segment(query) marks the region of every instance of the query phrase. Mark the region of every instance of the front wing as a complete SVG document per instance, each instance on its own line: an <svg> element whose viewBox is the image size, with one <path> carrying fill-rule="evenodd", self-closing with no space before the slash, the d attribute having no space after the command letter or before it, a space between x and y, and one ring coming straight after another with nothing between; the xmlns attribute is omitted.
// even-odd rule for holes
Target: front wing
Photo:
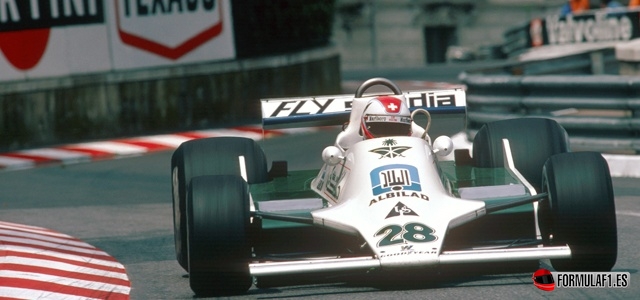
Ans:
<svg viewBox="0 0 640 300"><path fill-rule="evenodd" d="M252 276L261 276L295 274L304 273L339 271L346 271L378 269L385 269L378 258L370 257L354 257L352 258L342 258L315 260L307 260L280 262L273 262L253 263L249 265L250 272ZM540 247L488 250L446 251L440 254L437 261L437 265L450 265L455 264L478 263L521 261L545 259L559 259L571 257L571 251L568 246L555 246L551 247ZM410 267L428 267L431 265L414 265Z"/></svg>

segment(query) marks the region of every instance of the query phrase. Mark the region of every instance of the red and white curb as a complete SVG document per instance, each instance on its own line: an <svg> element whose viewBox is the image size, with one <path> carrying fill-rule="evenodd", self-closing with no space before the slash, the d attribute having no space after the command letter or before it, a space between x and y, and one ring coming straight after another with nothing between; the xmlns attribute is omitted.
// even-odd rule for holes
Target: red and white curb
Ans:
<svg viewBox="0 0 640 300"><path fill-rule="evenodd" d="M227 136L234 136L245 137L257 140L280 135L313 131L313 128L294 129L272 130L264 130L259 126L243 126L224 129L201 130L171 134L167 134L93 142L81 143L47 148L24 150L6 153L0 153L0 170L13 170L26 169L45 164L61 164L66 165L105 159L109 159L140 155L151 152L174 149L184 142L192 139Z"/></svg>
<svg viewBox="0 0 640 300"><path fill-rule="evenodd" d="M67 300L78 299L98 299L121 300L129 299L131 287L130 282L124 267L111 256L95 247L70 236L47 229L38 227L5 222L0 222L0 299L45 299L50 300L63 299Z"/></svg>

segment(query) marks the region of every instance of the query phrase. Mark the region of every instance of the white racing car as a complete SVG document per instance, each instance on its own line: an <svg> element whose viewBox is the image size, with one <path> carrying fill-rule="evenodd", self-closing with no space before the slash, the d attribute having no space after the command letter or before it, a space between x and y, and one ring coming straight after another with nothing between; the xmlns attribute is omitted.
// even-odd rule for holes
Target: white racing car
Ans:
<svg viewBox="0 0 640 300"><path fill-rule="evenodd" d="M255 277L260 288L261 278L314 273L379 270L434 269L463 264L549 260L557 271L609 271L615 263L617 254L617 232L611 179L607 163L598 152L569 152L568 138L564 129L551 119L537 118L512 119L488 123L474 135L472 153L467 149L454 150L454 160L446 160L454 149L450 137L442 136L432 141L428 133L432 113L466 113L465 93L462 89L402 92L392 81L376 77L363 83L353 95L262 100L264 127L293 127L347 122L333 144L322 150L323 167L313 170L287 170L286 162L274 162L269 170L261 147L250 139L228 137L194 140L183 143L174 153L171 161L174 213L175 243L178 263L188 272L191 289L199 296L240 294L248 291ZM393 93L380 94L364 93L376 84L389 88ZM414 122L418 114L426 115L427 125L421 127Z"/></svg>

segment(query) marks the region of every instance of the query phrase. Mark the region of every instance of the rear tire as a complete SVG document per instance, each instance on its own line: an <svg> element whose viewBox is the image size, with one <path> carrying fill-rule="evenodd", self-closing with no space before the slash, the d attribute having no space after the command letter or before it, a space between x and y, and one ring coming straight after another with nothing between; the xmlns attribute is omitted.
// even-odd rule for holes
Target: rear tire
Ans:
<svg viewBox="0 0 640 300"><path fill-rule="evenodd" d="M473 142L473 156L474 164L478 167L496 168L504 166L504 154L502 140L505 138L509 140L515 167L538 192L541 187L541 170L549 157L555 154L569 152L569 140L566 132L555 120L543 118L522 118L497 121L485 124L477 133Z"/></svg>
<svg viewBox="0 0 640 300"><path fill-rule="evenodd" d="M197 296L221 296L241 294L246 292L250 287L252 283L248 265L251 258L251 247L248 239L250 224L249 198L248 185L241 177L232 175L219 175L215 176L202 176L193 178L189 187L187 202L187 243L190 287Z"/></svg>
<svg viewBox="0 0 640 300"><path fill-rule="evenodd" d="M259 183L268 181L268 174L266 158L260 146L254 141L248 138L232 137L217 137L193 140L182 143L173 153L171 162L174 233L175 248L177 261L185 270L189 271L186 252L187 247L186 238L186 219L184 214L186 205L186 193L188 185L192 178L205 175L240 175L238 156L245 156L248 183Z"/></svg>
<svg viewBox="0 0 640 300"><path fill-rule="evenodd" d="M617 230L614 198L611 177L607 162L598 152L577 152L556 155L551 157L545 164L543 174L543 192L549 192L548 201L541 202L539 207L540 225L544 241L549 244L556 245L569 245L573 256L569 259L559 259L551 260L553 267L558 271L610 271L616 262L617 254Z"/></svg>

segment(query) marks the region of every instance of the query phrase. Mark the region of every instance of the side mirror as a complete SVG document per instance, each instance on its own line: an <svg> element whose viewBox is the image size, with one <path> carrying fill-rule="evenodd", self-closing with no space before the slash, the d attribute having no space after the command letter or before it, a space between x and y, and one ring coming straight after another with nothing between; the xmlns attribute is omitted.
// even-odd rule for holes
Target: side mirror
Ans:
<svg viewBox="0 0 640 300"><path fill-rule="evenodd" d="M433 145L433 150L436 155L443 157L448 155L452 152L454 147L453 142L451 138L447 136L440 136L434 140Z"/></svg>
<svg viewBox="0 0 640 300"><path fill-rule="evenodd" d="M344 158L344 154L342 150L335 146L328 146L323 150L322 154L322 158L324 162L328 165L332 166L336 165L341 162Z"/></svg>

